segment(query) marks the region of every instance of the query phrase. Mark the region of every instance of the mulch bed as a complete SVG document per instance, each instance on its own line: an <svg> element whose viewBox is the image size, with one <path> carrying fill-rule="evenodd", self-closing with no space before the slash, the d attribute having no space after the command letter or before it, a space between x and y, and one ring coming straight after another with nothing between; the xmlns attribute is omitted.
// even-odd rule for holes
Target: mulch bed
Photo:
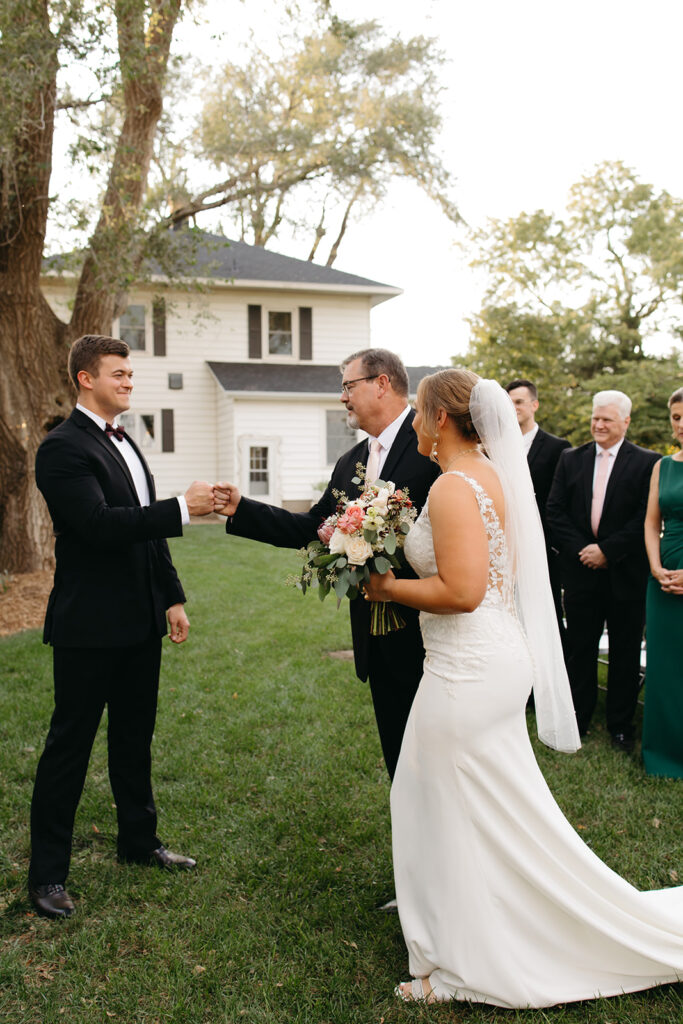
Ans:
<svg viewBox="0 0 683 1024"><path fill-rule="evenodd" d="M53 572L49 570L4 577L0 585L5 589L0 589L0 636L6 636L24 630L42 627L48 597L52 586Z"/></svg>

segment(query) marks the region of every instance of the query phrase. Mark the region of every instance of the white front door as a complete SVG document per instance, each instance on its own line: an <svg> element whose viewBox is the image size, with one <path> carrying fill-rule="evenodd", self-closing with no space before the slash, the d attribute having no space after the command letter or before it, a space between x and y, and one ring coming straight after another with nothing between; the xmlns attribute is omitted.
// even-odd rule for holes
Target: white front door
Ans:
<svg viewBox="0 0 683 1024"><path fill-rule="evenodd" d="M272 504L279 504L278 458L279 439L264 437L244 437L240 438L240 490L249 497Z"/></svg>

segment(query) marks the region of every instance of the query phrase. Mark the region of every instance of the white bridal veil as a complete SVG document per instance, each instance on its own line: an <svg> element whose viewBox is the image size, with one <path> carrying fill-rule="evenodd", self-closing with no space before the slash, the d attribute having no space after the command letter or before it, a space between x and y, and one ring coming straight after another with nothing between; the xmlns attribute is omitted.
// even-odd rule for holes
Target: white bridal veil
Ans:
<svg viewBox="0 0 683 1024"><path fill-rule="evenodd" d="M505 501L505 534L515 578L515 599L518 615L526 634L534 666L533 688L538 734L543 743L557 750L573 752L581 746L571 694L565 666L548 573L545 541L519 427L511 399L495 380L480 379L473 388L470 399L470 411L475 428L502 484Z"/></svg>

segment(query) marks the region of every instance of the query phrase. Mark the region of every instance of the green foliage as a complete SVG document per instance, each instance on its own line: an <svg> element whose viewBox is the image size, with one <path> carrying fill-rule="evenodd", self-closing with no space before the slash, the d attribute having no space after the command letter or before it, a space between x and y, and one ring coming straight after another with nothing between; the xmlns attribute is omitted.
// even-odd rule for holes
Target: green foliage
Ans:
<svg viewBox="0 0 683 1024"><path fill-rule="evenodd" d="M291 31L281 39L282 52L277 57L258 49L248 53L242 65L227 65L205 81L202 121L194 134L198 154L220 173L221 184L202 190L201 203L181 202L173 217L178 221L202 208L231 202L230 214L241 226L242 237L260 246L269 242L284 221L305 228L314 241L311 257L327 231L330 206L340 227L333 250L344 233L350 210L358 204L366 209L382 197L389 179L398 175L416 181L454 219L458 216L448 194L452 179L437 155L437 144L442 123L438 108L437 70L443 61L432 40L420 37L410 39L386 38L376 21L355 24L332 17L312 31ZM188 176L175 146L165 152L172 169L163 173L168 186L179 196L188 196ZM295 216L292 200L307 212Z"/></svg>
<svg viewBox="0 0 683 1024"><path fill-rule="evenodd" d="M51 659L36 630L0 641L0 1019L15 1024L155 1024L360 1024L428 1022L435 1024L667 1024L683 1019L681 984L616 998L520 1012L470 1005L406 1006L392 997L393 985L409 975L399 919L376 910L393 892L388 781L382 760L368 687L355 678L351 662L328 656L351 647L348 613L281 586L296 553L225 536L222 526L197 526L172 543L173 556L189 596L190 640L179 648L166 644L153 757L161 835L171 848L197 856L197 873L176 876L141 867L116 865L115 820L107 772L104 722L97 738L75 828L70 889L78 901L78 914L66 922L48 922L30 913L25 887L28 852L28 814L35 768L47 728L52 702ZM595 852L639 888L671 887L683 873L678 831L683 810L683 788L675 782L645 777L639 765L611 750L602 726L602 699L594 728L580 753L568 757L534 743L545 776L566 815Z"/></svg>
<svg viewBox="0 0 683 1024"><path fill-rule="evenodd" d="M476 253L472 266L486 268L490 278L484 306L472 322L472 335L466 364L476 371L505 382L518 377L528 377L539 386L541 405L538 418L545 428L576 443L587 439L591 394L602 389L619 389L629 394L635 404L629 438L648 447L665 450L669 435L666 399L681 380L680 342L681 290L683 283L683 201L638 181L634 173L620 163L605 163L571 189L565 218L540 210L505 222L495 221L473 235ZM648 354L646 345L668 338L672 350L667 356Z"/></svg>

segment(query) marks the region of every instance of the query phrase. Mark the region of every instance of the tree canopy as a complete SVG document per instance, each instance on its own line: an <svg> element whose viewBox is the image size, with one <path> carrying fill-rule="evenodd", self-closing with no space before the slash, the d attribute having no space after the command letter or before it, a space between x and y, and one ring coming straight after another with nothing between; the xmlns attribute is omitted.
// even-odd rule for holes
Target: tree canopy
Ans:
<svg viewBox="0 0 683 1024"><path fill-rule="evenodd" d="M203 78L203 113L193 134L196 174L219 176L218 182L188 192L190 176L182 156L184 143L166 148L165 159L171 170L163 174L166 190L174 196L173 223L229 203L229 217L237 224L241 239L261 246L273 239L284 222L308 239L308 257L315 258L320 241L332 231L326 265L333 263L353 210L368 209L383 197L390 178L405 177L416 181L453 220L458 214L449 195L452 181L437 152L441 121L437 72L443 60L433 41L422 36L406 40L387 37L376 20L355 24L332 17L314 31L293 34L281 41L281 53L275 56L255 47L239 65L229 64Z"/></svg>
<svg viewBox="0 0 683 1024"><path fill-rule="evenodd" d="M620 389L631 396L635 407L629 436L642 444L662 450L670 443L665 400L682 379L680 354L683 272L683 201L638 180L634 172L617 162L603 164L571 188L565 217L541 210L506 221L493 221L474 234L474 267L485 268L490 277L483 307L473 319L468 364L477 371L506 381L516 377L532 378L539 388L542 405L539 417L547 428L577 443L586 438L592 393L604 389Z"/></svg>

